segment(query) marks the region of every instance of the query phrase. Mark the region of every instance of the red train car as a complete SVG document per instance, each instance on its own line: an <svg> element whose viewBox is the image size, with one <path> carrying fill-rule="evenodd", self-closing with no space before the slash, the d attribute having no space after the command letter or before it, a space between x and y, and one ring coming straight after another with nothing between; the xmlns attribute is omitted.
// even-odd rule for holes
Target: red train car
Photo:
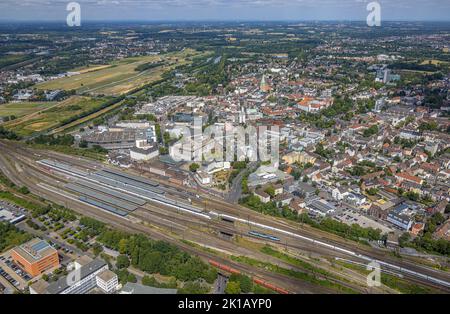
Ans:
<svg viewBox="0 0 450 314"><path fill-rule="evenodd" d="M213 260L209 260L209 263L213 266L228 272L234 274L239 274L242 273L238 270L225 265L219 263Z"/></svg>
<svg viewBox="0 0 450 314"><path fill-rule="evenodd" d="M257 284L277 292L281 294L289 294L289 291L286 290L282 288L276 286L270 283L264 281L255 277L253 277L253 281ZM239 274L242 273L238 270L222 264L210 259L209 262L212 266L233 274Z"/></svg>
<svg viewBox="0 0 450 314"><path fill-rule="evenodd" d="M255 283L262 286L277 292L281 294L289 294L289 291L285 290L286 289L281 288L269 283L255 277L256 278L253 278L254 283Z"/></svg>

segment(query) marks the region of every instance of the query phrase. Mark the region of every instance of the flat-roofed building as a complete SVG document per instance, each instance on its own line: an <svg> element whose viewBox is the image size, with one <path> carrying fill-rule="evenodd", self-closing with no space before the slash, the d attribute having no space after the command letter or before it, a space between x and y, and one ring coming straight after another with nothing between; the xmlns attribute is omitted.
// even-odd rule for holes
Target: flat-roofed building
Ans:
<svg viewBox="0 0 450 314"><path fill-rule="evenodd" d="M42 279L38 281L30 286L30 294L85 294L98 287L98 276L104 274L103 279L100 279L100 283L104 283L106 288L114 284L115 280L111 274L103 272L108 271L108 264L99 259L92 260L89 258L82 258L74 262L75 268L68 276L59 278L56 282L49 283L46 284Z"/></svg>
<svg viewBox="0 0 450 314"><path fill-rule="evenodd" d="M33 277L35 277L43 273L48 270L56 268L60 266L58 254L57 250L51 246L45 241L37 238L36 238L20 246L16 247L11 250L11 256L16 264L22 267L27 273Z"/></svg>
<svg viewBox="0 0 450 314"><path fill-rule="evenodd" d="M104 270L96 276L96 280L97 286L107 293L112 293L116 291L119 283L118 282L118 277L115 273L110 270Z"/></svg>
<svg viewBox="0 0 450 314"><path fill-rule="evenodd" d="M404 214L393 211L388 214L387 219L390 222L396 226L407 231L412 227L413 221L411 218Z"/></svg>
<svg viewBox="0 0 450 314"><path fill-rule="evenodd" d="M157 146L155 145L156 146L142 147L134 147L130 149L130 156L132 160L141 161L147 161L151 159L155 158L159 156L159 150Z"/></svg>
<svg viewBox="0 0 450 314"><path fill-rule="evenodd" d="M322 216L330 215L336 211L336 207L332 204L323 199L322 199L316 198L318 199L313 199L312 201L307 203L307 209L309 210L310 214Z"/></svg>
<svg viewBox="0 0 450 314"><path fill-rule="evenodd" d="M408 205L403 203L395 207L392 211L388 213L386 220L390 222L401 229L408 231L411 227L414 222L414 221L410 216L406 214L409 210L409 206Z"/></svg>

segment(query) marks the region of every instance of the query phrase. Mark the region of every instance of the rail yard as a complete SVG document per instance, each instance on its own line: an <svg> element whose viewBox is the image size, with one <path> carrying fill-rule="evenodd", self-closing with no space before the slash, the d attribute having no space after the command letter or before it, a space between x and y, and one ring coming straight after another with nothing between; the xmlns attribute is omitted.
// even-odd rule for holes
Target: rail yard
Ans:
<svg viewBox="0 0 450 314"><path fill-rule="evenodd" d="M450 277L447 273L414 263L406 258L398 259L380 250L355 244L332 235L293 223L271 217L267 217L236 205L232 205L203 194L196 194L195 190L180 191L173 185L156 178L147 178L135 173L112 168L101 163L51 152L35 151L13 143L2 141L0 147L3 153L0 157L0 168L12 181L21 186L27 186L32 193L68 207L80 213L110 224L123 230L135 233L144 233L156 239L161 239L173 243L207 260L211 259L239 270L285 290L295 293L331 292L326 288L320 287L227 258L227 256L249 256L256 259L272 262L277 265L295 270L296 268L282 261L264 255L250 247L237 245L231 241L236 238L270 244L294 251L335 259L343 259L359 263L367 263L373 260L379 261L385 271L397 274L412 281L446 291L450 289ZM356 291L365 291L353 281L345 282L334 279L340 284ZM186 241L198 244L198 246L188 245Z"/></svg>

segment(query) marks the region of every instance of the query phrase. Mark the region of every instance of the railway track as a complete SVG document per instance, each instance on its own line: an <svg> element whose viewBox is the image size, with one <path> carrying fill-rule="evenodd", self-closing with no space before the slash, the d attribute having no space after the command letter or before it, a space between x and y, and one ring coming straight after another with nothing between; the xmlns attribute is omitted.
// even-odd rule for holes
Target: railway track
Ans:
<svg viewBox="0 0 450 314"><path fill-rule="evenodd" d="M153 229L139 224L134 224L129 221L106 212L102 211L97 208L85 205L77 201L68 199L60 194L54 193L39 186L38 184L40 180L36 178L13 175L10 167L6 167L16 184L22 186L28 186L33 194L40 196L59 204L70 207L80 214L88 216L103 222L113 227L126 232L135 234L136 233L145 234L156 240L166 241L179 247L183 250L187 252L198 256L206 261L212 258L221 262L231 265L245 273L253 275L268 281L273 282L295 293L313 293L334 292L330 289L326 289L281 275L262 270L256 269L245 264L239 263L223 258L193 247ZM5 158L0 156L0 168L4 169L5 165Z"/></svg>
<svg viewBox="0 0 450 314"><path fill-rule="evenodd" d="M333 236L331 238L328 234L327 237L321 236L320 232L314 232L302 229L300 230L288 223L270 219L271 226L276 226L276 228L285 228L291 233L299 233L305 236L318 239L315 241L326 241L326 243L332 247L337 245L345 250L351 250L355 252L359 255L366 255L373 259L387 260L400 270L410 268L427 272L426 277L421 278L426 280L432 275L440 274L438 275L440 276L444 275L445 280L449 279L445 275L432 269L428 269L421 266L420 267L407 261L399 261L387 256L386 257L386 252L377 252L374 250L369 250L359 247L355 247L355 243L349 243L346 241L336 241ZM218 207L222 211L236 216L236 208L218 201L208 201L208 207L211 206ZM263 216L257 215L253 212L250 214L248 208L243 214L239 213L239 218L248 214L247 220L250 221L250 219L267 223L268 218ZM85 168L87 162L71 157L63 156L62 160L66 162L74 161L78 165ZM40 157L35 155L35 153L20 148L15 152L28 153L28 156ZM91 170L99 170L100 164L89 165ZM294 237L284 234L286 238L292 242L299 241ZM34 160L28 157L27 158L27 164L33 164ZM10 150L9 146L5 145L0 142L5 149ZM47 154L52 157L53 159L55 154ZM220 224L214 227L220 228ZM411 272L415 272L413 269L409 274L413 274ZM240 219L245 220L245 218L241 218ZM286 246L288 241L286 239ZM176 195L178 192L174 192Z"/></svg>

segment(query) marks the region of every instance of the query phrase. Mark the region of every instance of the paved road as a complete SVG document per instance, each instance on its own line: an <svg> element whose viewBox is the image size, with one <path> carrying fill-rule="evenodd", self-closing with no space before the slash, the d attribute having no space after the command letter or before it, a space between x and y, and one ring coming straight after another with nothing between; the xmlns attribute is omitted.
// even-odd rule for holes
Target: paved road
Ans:
<svg viewBox="0 0 450 314"><path fill-rule="evenodd" d="M214 294L223 294L225 293L225 289L228 281L228 278L225 276L219 273L217 279L215 283L214 290Z"/></svg>
<svg viewBox="0 0 450 314"><path fill-rule="evenodd" d="M293 232L293 231L300 232L315 238L319 236L322 239L327 239L330 244L338 243L345 248L348 247L353 250L379 258L391 261L392 259L383 252L369 249L365 247L360 247L357 245L341 239L329 234L320 232L316 230L312 230L309 228L298 230L289 223L284 221L279 221L272 217L268 218L249 211L244 208L239 208L239 212L248 212L248 216L255 220L266 223L269 221L271 226L283 228ZM79 210L84 209L90 212L89 214L95 217L100 215L106 220L113 225L119 225L123 228L148 233L157 238L163 237L173 244L174 240L159 233L155 233L145 228L146 230L141 230L141 226L138 225L122 224L123 220L119 221L115 219L111 220L104 217L103 213L99 212L98 210L94 211L90 208L78 204L75 208ZM31 185L35 178L26 178L28 179L32 179L32 181L24 180L23 175L21 177L15 173L17 171L13 167L9 166L7 170L12 177L23 185L24 184L30 185L30 190L34 190L38 188L36 185ZM217 209L223 212L235 215L237 209L230 205L216 200L214 206ZM435 270L426 269L414 263L403 261L392 261L396 264L397 263L404 267L410 267L413 269L419 269L428 273L433 272L433 276L438 272ZM271 277L273 280L278 282L283 281L282 285L287 284L288 279L283 276L279 276L285 278L280 278L271 274L264 272L264 276ZM254 273L255 269L250 267L246 267L246 265L238 265L226 259L225 263L229 265L235 265L242 269L246 269L247 272ZM202 255L210 255L205 258L211 258L210 254L205 253L179 243L176 243L188 251L196 251L197 254ZM49 195L47 190L44 194L48 197L53 198L58 196L56 194ZM295 284L293 291L302 289ZM214 259L221 261L220 257L214 256ZM447 275L439 272L440 277L441 276L447 277ZM70 158L66 156L64 157L70 159L73 161L78 159ZM35 191L40 194L45 191ZM0 166L5 166L5 164L0 163ZM43 173L39 174L42 178ZM298 242L300 240L294 239ZM6 150L9 147L5 147ZM4 158L0 158L1 161ZM262 272L259 269L258 272ZM313 287L307 287L310 289Z"/></svg>
<svg viewBox="0 0 450 314"><path fill-rule="evenodd" d="M20 176L16 174L14 169L0 156L0 166L8 166L9 173L14 181L21 185L29 185L30 191L35 194L60 204L62 202L79 213L97 219L126 232L135 233L144 233L156 240L162 240L176 245L187 252L196 255L205 260L212 259L218 262L237 269L247 274L261 278L274 284L287 289L294 293L329 293L334 292L330 289L322 287L283 275L265 270L256 268L242 263L234 262L211 253L203 251L202 249L195 248L176 239L169 235L140 224L131 222L129 219L120 218L91 207L56 193L52 193L37 184L40 180L30 173ZM40 173L40 179L42 180L43 176L49 176L49 174Z"/></svg>
<svg viewBox="0 0 450 314"><path fill-rule="evenodd" d="M225 200L230 203L238 203L238 201L241 197L242 191L242 185L241 183L244 176L247 171L248 170L242 170L236 177L233 181L233 182L231 186L230 191L226 197ZM247 168L251 173L257 165L257 162L251 162L247 167Z"/></svg>

